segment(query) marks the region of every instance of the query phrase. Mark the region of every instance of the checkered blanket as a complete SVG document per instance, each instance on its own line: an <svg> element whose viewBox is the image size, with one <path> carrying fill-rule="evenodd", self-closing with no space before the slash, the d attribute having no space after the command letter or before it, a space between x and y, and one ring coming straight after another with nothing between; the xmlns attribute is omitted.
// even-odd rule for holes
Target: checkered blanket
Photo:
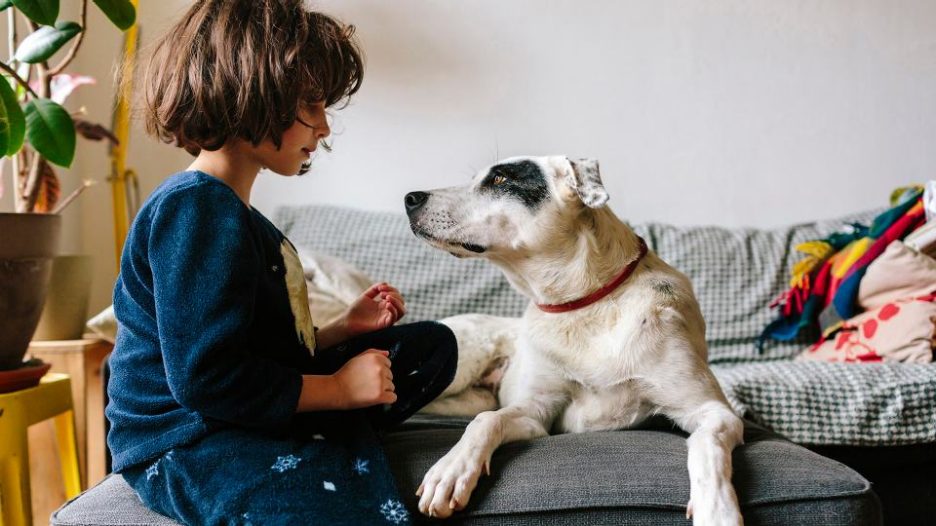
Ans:
<svg viewBox="0 0 936 526"><path fill-rule="evenodd" d="M718 227L678 227L651 223L632 226L662 258L691 278L706 321L710 362L735 408L799 443L822 445L898 445L936 441L936 365L904 364L847 364L795 363L789 360L806 345L806 340L770 344L759 354L754 343L762 330L776 315L767 305L788 286L791 266L801 257L791 249L800 242L821 238L851 222L868 223L880 210L876 210L841 218L774 229L730 229ZM481 260L460 260L426 245L411 234L405 215L316 205L280 208L273 219L294 244L349 261L374 279L391 281L406 294L410 321L434 319L470 312L519 317L528 301L513 290L495 267Z"/></svg>

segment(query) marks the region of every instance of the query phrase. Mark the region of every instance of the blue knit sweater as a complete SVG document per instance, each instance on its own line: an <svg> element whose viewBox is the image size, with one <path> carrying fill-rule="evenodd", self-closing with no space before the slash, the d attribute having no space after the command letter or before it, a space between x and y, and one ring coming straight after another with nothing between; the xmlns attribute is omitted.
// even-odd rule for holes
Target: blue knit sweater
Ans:
<svg viewBox="0 0 936 526"><path fill-rule="evenodd" d="M113 454L114 472L154 459L174 447L192 442L219 428L232 425L270 429L288 425L296 409L301 388L301 371L309 366L315 343L301 267L293 246L262 214L244 204L227 184L203 172L189 171L175 174L157 188L142 207L128 235L114 292L114 307L118 325L117 341L110 359L109 403L105 411L111 427L106 440Z"/></svg>

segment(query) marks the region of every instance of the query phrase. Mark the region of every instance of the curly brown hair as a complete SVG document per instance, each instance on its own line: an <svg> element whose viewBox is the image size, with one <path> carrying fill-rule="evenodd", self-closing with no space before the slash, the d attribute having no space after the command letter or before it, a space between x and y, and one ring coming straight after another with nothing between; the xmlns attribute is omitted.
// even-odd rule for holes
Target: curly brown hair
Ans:
<svg viewBox="0 0 936 526"><path fill-rule="evenodd" d="M143 77L143 110L146 131L163 141L182 147L195 156L202 149L216 151L233 139L242 139L256 145L269 138L279 149L283 132L293 124L302 105L322 101L329 107L349 99L360 87L363 76L363 54L354 36L354 28L326 15L306 9L301 0L198 0L166 34L153 44L152 53Z"/></svg>

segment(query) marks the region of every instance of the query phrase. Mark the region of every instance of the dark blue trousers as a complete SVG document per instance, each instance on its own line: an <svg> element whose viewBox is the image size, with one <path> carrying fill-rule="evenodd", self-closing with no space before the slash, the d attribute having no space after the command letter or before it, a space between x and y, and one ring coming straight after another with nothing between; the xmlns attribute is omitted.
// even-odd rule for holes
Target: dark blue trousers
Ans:
<svg viewBox="0 0 936 526"><path fill-rule="evenodd" d="M370 348L389 350L397 399L394 404L351 411L298 414L287 430L260 430L223 425L194 443L172 449L153 462L123 470L123 476L148 507L187 525L330 525L409 524L412 511L404 508L380 443L379 432L400 423L438 396L453 381L457 360L457 348L454 336L446 326L429 321L393 327L358 337L332 348L316 351L314 370L303 371L308 374L331 374L351 358Z"/></svg>

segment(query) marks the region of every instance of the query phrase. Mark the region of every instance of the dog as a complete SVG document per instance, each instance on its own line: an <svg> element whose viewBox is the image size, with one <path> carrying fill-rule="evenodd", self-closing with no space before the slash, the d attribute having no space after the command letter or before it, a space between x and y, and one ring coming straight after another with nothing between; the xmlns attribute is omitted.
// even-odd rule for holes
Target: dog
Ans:
<svg viewBox="0 0 936 526"><path fill-rule="evenodd" d="M732 481L732 450L743 441L743 423L732 409L708 365L704 320L688 278L662 260L605 205L609 198L595 160L552 157L511 157L478 172L469 185L408 193L404 203L413 233L431 245L459 257L482 257L500 268L511 285L531 300L520 321L508 366L501 367L496 404L475 392L473 409L482 408L454 447L428 470L417 492L420 513L443 519L466 507L483 471L490 475L491 454L503 443L544 437L551 432L582 432L633 428L654 414L663 414L687 432L690 497L686 512L696 525L739 525L743 522ZM492 369L476 365L466 376L492 374ZM473 383L463 374L458 380L463 388Z"/></svg>

